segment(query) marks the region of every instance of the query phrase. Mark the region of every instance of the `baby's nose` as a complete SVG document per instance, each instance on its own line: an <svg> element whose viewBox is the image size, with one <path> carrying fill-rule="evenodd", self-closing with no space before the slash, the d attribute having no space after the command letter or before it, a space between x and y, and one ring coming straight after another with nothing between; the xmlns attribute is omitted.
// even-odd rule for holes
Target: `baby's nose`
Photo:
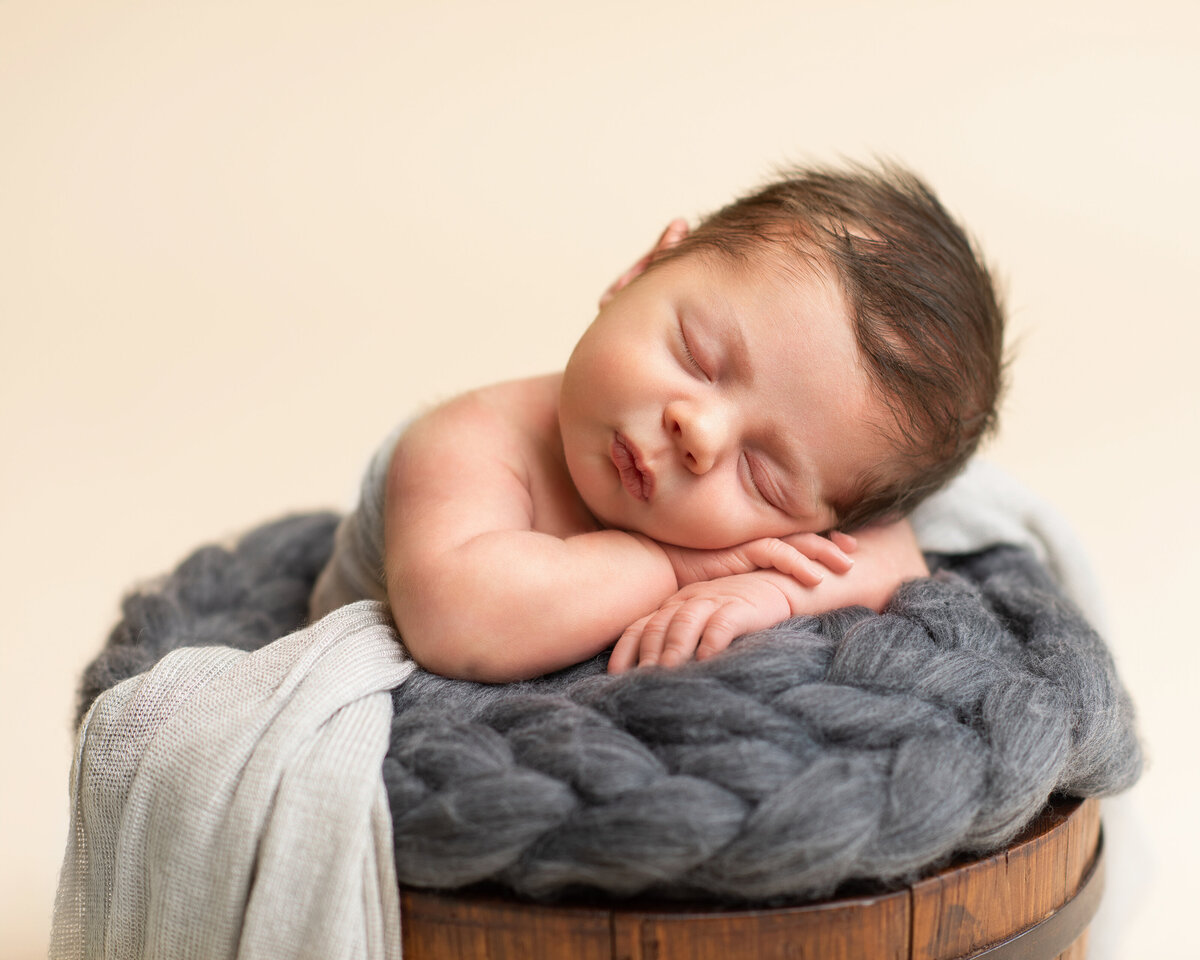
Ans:
<svg viewBox="0 0 1200 960"><path fill-rule="evenodd" d="M687 403L680 402L668 405L664 413L665 426L686 466L693 473L699 475L706 473L716 465L728 444L730 430L729 413L716 403L709 404Z"/></svg>

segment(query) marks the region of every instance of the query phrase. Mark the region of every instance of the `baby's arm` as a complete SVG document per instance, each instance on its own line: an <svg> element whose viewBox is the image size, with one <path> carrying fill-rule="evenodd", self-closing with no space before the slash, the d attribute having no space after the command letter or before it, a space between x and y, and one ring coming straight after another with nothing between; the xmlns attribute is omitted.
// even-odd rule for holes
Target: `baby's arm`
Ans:
<svg viewBox="0 0 1200 960"><path fill-rule="evenodd" d="M862 605L881 612L901 583L929 573L908 521L901 521L857 531L854 569L826 579L809 588L771 570L762 570L685 586L653 612L628 626L616 645L609 662L609 672L621 672L633 666L659 664L671 667L694 657L701 661L724 649L738 636L774 625L792 616L821 613L847 606Z"/></svg>
<svg viewBox="0 0 1200 960"><path fill-rule="evenodd" d="M798 547L765 540L726 551L701 551L666 548L647 537L616 530L599 530L562 537L539 529L570 528L569 518L537 517L535 504L569 504L571 496L531 495L532 478L506 423L482 398L468 395L425 417L400 440L389 472L385 526L385 562L389 602L399 630L414 658L426 668L445 675L494 682L531 677L577 663L603 650L631 623L654 610L689 581L773 565L814 584L819 578L802 551L835 570L849 567L840 550L821 538L797 539Z"/></svg>

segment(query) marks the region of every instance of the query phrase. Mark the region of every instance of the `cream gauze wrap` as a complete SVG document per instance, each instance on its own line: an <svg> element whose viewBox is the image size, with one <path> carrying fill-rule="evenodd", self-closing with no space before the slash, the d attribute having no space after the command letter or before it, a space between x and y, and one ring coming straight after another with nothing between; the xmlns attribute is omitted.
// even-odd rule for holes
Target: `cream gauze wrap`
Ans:
<svg viewBox="0 0 1200 960"><path fill-rule="evenodd" d="M1089 565L1072 531L1056 511L997 467L977 459L946 488L928 499L910 516L922 551L947 554L967 554L1003 543L1031 550L1096 628L1104 629L1102 605ZM384 566L384 525L386 480L394 448L407 423L392 432L370 461L361 485L359 503L337 528L333 553L317 582L310 601L310 618L316 620L340 606L365 598L387 602Z"/></svg>
<svg viewBox="0 0 1200 960"><path fill-rule="evenodd" d="M392 708L390 692L415 669L381 604L366 602L347 607L306 628L251 652L221 646L183 647L98 697L82 722L71 774L71 827L55 906L50 955L57 960L90 958L188 960L295 958L399 960L401 943L391 818L380 767L388 745Z"/></svg>

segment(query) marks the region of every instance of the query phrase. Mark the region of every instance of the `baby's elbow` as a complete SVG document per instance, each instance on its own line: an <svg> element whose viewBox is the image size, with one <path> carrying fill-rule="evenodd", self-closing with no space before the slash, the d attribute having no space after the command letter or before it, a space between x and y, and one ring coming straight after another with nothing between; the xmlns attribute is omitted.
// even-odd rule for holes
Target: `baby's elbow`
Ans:
<svg viewBox="0 0 1200 960"><path fill-rule="evenodd" d="M506 683L529 678L503 658L490 656L478 650L449 651L443 646L420 654L414 653L413 658L424 670L449 678L491 684Z"/></svg>
<svg viewBox="0 0 1200 960"><path fill-rule="evenodd" d="M519 634L522 621L510 614L481 588L464 588L459 578L430 575L427 570L425 577L396 578L389 593L394 619L408 652L422 669L450 678L498 684L537 676L536 664L526 663L528 638Z"/></svg>
<svg viewBox="0 0 1200 960"><path fill-rule="evenodd" d="M488 679L485 665L478 662L478 658L465 656L466 651L458 649L451 643L438 642L435 638L426 638L427 643L402 637L414 660L420 667L429 672L452 679L471 680L479 682L493 682Z"/></svg>
<svg viewBox="0 0 1200 960"><path fill-rule="evenodd" d="M487 683L501 683L527 678L511 660L509 644L494 632L481 630L475 625L460 622L455 618L448 618L436 625L422 628L414 624L407 632L401 626L401 637L414 661L425 670L448 678Z"/></svg>

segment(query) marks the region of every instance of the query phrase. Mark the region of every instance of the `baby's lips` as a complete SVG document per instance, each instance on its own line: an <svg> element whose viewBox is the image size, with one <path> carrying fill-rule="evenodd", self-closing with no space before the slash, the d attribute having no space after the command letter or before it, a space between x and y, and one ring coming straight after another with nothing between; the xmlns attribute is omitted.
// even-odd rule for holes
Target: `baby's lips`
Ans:
<svg viewBox="0 0 1200 960"><path fill-rule="evenodd" d="M621 434L617 433L614 437L610 449L610 456L620 476L623 485L628 493L636 499L647 503L654 491L655 481L654 474L643 460L637 447Z"/></svg>

